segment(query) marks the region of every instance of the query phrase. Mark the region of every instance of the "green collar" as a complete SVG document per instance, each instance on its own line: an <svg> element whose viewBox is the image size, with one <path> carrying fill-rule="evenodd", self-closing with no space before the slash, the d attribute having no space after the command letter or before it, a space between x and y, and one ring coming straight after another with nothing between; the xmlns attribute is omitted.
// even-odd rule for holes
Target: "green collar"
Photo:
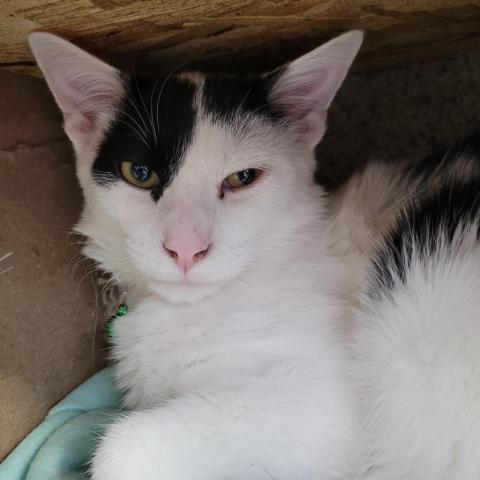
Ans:
<svg viewBox="0 0 480 480"><path fill-rule="evenodd" d="M115 314L110 317L107 321L104 328L106 336L111 340L114 336L114 327L113 323L118 317L125 316L128 312L128 306L126 302L126 290L123 293L123 301L118 307Z"/></svg>

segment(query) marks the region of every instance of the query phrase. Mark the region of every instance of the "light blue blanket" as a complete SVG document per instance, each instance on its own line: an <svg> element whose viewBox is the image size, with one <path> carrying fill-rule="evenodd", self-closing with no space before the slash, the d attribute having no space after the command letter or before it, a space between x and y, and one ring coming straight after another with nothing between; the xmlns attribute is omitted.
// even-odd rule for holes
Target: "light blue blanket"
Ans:
<svg viewBox="0 0 480 480"><path fill-rule="evenodd" d="M44 421L21 442L17 447L0 465L0 480L83 480L87 478L86 470L98 437L107 425L120 414L121 395L115 388L112 369L105 369L86 381L50 410Z"/></svg>

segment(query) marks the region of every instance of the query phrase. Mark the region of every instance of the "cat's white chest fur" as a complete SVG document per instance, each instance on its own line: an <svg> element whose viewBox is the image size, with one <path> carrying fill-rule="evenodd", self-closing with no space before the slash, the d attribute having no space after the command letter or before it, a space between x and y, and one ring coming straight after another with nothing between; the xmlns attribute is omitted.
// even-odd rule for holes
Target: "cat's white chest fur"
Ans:
<svg viewBox="0 0 480 480"><path fill-rule="evenodd" d="M326 296L325 278L334 283L341 269L333 261L326 261L323 267L313 267L305 262L292 264L289 275L279 275L279 271L270 271L263 279L256 276L249 277L194 305L172 305L153 298L143 301L117 323L115 353L119 383L126 391L126 402L135 412L111 428L105 441L108 449L97 452L98 469L109 468L109 455L128 455L131 475L143 467L142 458L149 458L150 466L176 478L196 478L196 471L206 472L207 478L220 478L225 468L244 473L253 479L265 476L265 459L269 457L268 469L273 478L344 478L352 467L357 428L352 396L345 373L346 360L338 330L345 314L332 295ZM137 455L128 450L132 442L123 443L128 438L135 438L134 444L142 446ZM237 451L248 450L248 463ZM191 469L185 463L184 457L192 458Z"/></svg>
<svg viewBox="0 0 480 480"><path fill-rule="evenodd" d="M164 403L166 399L212 384L226 388L240 387L248 376L271 378L293 388L299 377L313 377L320 371L337 370L343 354L339 349L338 328L345 314L335 303L335 298L327 299L322 277L328 276L331 283L338 274L339 267L329 261L329 267L312 269L306 264L293 265L289 275L282 275L272 270L262 279L252 275L218 292L211 297L191 305L186 304L172 305L157 297L141 301L127 316L119 318L117 322L114 355L116 359L120 385L127 390L126 401L129 407L154 407ZM292 378L277 373L285 369L296 370Z"/></svg>

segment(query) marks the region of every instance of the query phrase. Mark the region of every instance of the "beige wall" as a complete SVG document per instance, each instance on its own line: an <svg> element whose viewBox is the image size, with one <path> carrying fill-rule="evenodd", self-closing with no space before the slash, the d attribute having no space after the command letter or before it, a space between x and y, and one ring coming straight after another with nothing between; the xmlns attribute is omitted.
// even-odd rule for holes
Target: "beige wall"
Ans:
<svg viewBox="0 0 480 480"><path fill-rule="evenodd" d="M70 146L61 129L61 119L42 80L0 72L0 258L11 252L9 257L0 262L0 365L0 460L41 420L49 408L94 371L96 362L94 345L96 312L93 280L89 277L79 284L86 271L81 269L72 275L73 260L78 251L77 245L69 247L69 243L79 240L75 237L69 237L68 233L78 216L81 202L81 194L74 175L74 164Z"/></svg>

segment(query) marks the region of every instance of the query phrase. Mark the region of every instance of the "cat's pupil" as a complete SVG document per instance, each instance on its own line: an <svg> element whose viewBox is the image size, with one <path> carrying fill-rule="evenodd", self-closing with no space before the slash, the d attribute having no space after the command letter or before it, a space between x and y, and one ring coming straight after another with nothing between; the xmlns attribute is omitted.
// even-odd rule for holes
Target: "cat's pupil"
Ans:
<svg viewBox="0 0 480 480"><path fill-rule="evenodd" d="M248 170L244 170L237 173L237 176L240 182L244 185L246 185L250 183L254 180L255 176L255 170L253 169L246 169Z"/></svg>
<svg viewBox="0 0 480 480"><path fill-rule="evenodd" d="M136 164L132 164L131 170L132 176L134 179L140 182L144 182L148 180L151 174L151 170L148 168L144 166Z"/></svg>

